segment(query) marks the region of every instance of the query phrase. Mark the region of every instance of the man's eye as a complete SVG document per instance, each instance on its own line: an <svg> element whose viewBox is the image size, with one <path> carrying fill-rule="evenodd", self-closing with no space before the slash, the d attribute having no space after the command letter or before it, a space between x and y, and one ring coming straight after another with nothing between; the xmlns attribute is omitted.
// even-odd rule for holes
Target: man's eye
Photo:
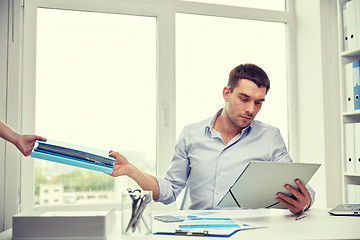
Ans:
<svg viewBox="0 0 360 240"><path fill-rule="evenodd" d="M241 101L246 102L249 100L246 98L240 98Z"/></svg>
<svg viewBox="0 0 360 240"><path fill-rule="evenodd" d="M255 105L261 105L263 103L261 102L255 102Z"/></svg>

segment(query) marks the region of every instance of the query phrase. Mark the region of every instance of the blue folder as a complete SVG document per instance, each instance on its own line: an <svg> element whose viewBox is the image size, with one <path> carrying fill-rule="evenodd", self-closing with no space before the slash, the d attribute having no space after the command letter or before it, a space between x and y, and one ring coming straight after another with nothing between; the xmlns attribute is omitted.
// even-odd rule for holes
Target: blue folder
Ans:
<svg viewBox="0 0 360 240"><path fill-rule="evenodd" d="M356 110L360 109L360 60L357 60L353 62L353 77L354 95L354 110Z"/></svg>
<svg viewBox="0 0 360 240"><path fill-rule="evenodd" d="M31 157L55 162L87 169L106 173L111 174L113 170L115 159L108 155L108 151L101 150L73 144L51 140L44 141L38 140L35 144L32 152ZM54 147L54 151L51 150L51 147ZM39 146L45 146L48 148L41 147ZM75 153L71 157L71 153Z"/></svg>

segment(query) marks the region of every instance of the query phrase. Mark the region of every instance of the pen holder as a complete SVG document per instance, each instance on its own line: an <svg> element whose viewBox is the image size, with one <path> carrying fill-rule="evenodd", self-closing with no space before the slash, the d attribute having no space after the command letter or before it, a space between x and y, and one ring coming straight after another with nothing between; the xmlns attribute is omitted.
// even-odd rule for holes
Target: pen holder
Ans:
<svg viewBox="0 0 360 240"><path fill-rule="evenodd" d="M132 235L144 235L152 233L152 191L142 191L138 190L132 191L129 190L128 192L122 192L122 233Z"/></svg>

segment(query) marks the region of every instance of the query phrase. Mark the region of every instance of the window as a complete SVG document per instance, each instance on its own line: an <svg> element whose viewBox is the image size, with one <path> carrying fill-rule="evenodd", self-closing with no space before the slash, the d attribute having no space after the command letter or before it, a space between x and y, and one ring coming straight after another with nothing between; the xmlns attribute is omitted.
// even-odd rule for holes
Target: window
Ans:
<svg viewBox="0 0 360 240"><path fill-rule="evenodd" d="M102 149L117 150L144 171L163 176L170 163L176 138L184 125L208 118L223 106L222 89L226 84L230 69L243 62L252 62L263 68L270 75L271 89L257 119L279 127L287 143L287 111L286 72L289 68L285 59L286 47L285 27L290 15L279 6L275 11L261 10L266 5L239 5L240 13L248 11L245 7L258 7L244 17L233 11L233 3L220 1L221 8L204 2L143 0L91 1L64 0L59 2L25 0L24 15L24 41L22 113L22 127L24 132L33 132L48 138ZM119 193L129 187L136 187L135 183L127 177L113 178L101 173L35 159L35 184L25 170L22 174L22 189L33 189L34 196L28 198L28 193L22 195L22 204L29 206L27 202L43 204L53 204L55 199L61 204L99 203L120 200ZM56 185L58 192L53 196L41 196L41 186L51 189ZM273 0L274 5L285 7L284 2ZM201 12L196 9L192 5L201 6ZM22 161L27 165L31 161ZM216 10L222 11L218 16ZM196 87L187 88L190 84Z"/></svg>
<svg viewBox="0 0 360 240"><path fill-rule="evenodd" d="M242 63L253 63L263 68L270 78L271 86L262 108L256 118L261 121L279 128L286 143L288 134L287 121L286 67L285 36L285 24L228 18L185 14L176 14L176 57L177 68L176 85L176 129L178 135L184 126L213 116L225 103L222 96L222 90L227 84L229 74L232 68Z"/></svg>
<svg viewBox="0 0 360 240"><path fill-rule="evenodd" d="M253 8L265 9L283 11L285 10L285 1L283 0L271 0L273 1L265 0L182 0L185 1L197 2L206 3L217 4L233 6L237 6Z"/></svg>
<svg viewBox="0 0 360 240"><path fill-rule="evenodd" d="M156 154L156 18L135 16L39 8L37 12L36 93L35 131L43 136L53 139L96 148L119 151L146 172L155 174ZM35 186L42 184L54 184L63 183L63 194L82 192L114 191L115 186L124 190L130 185L135 185L125 177L115 178L102 173L36 159L37 174L35 181ZM100 198L110 202L116 199ZM94 199L95 195L89 195L87 199ZM76 199L71 203L76 203Z"/></svg>

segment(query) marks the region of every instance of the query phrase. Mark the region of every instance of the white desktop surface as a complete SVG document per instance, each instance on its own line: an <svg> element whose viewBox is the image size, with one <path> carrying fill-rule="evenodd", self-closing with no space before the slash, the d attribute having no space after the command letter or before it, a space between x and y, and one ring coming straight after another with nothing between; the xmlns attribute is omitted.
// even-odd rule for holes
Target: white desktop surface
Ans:
<svg viewBox="0 0 360 240"><path fill-rule="evenodd" d="M305 213L306 217L299 220L295 220L296 216L290 213L289 210L271 209L241 210L232 210L220 211L222 216L231 218L245 223L262 225L266 228L245 230L241 231L226 239L315 239L360 239L360 217L344 216L333 216L328 213L328 209L321 209L311 208ZM160 235L134 236L130 235L122 235L121 230L121 213L117 211L117 219L116 228L107 239L110 240L127 239L131 240L156 239L188 239L203 240L205 237L192 236L194 237L184 236ZM12 228L0 234L0 240L11 240ZM153 230L161 229L163 223L153 220ZM154 215L171 214L182 213L180 212L154 212ZM220 239L217 237L211 237L208 239Z"/></svg>

